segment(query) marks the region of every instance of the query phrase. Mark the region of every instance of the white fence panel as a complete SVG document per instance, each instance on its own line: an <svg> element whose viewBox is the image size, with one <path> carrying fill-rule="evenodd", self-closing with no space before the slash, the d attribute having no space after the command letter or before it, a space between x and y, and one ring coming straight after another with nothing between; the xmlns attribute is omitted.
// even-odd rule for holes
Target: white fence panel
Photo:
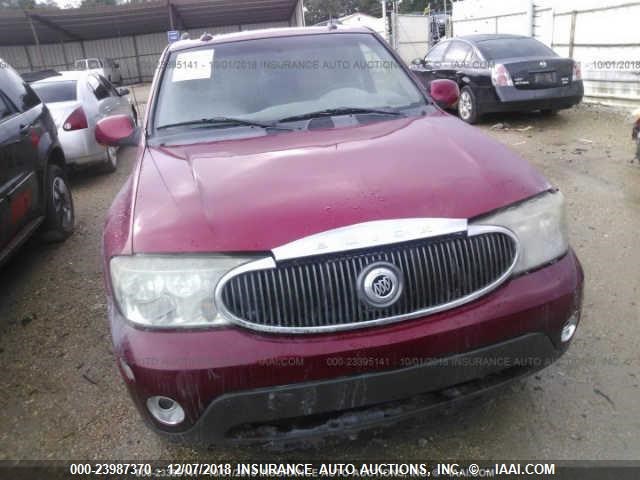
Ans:
<svg viewBox="0 0 640 480"><path fill-rule="evenodd" d="M414 58L423 58L428 49L429 43L429 17L420 15L394 15L395 19L393 21L395 28L394 34L396 50L405 62L410 63Z"/></svg>

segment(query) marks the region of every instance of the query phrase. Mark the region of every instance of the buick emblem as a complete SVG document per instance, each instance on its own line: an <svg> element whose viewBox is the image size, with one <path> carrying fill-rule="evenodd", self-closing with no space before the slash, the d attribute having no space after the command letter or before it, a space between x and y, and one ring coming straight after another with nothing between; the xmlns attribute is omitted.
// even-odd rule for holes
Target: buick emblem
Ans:
<svg viewBox="0 0 640 480"><path fill-rule="evenodd" d="M366 267L360 274L357 281L357 288L360 298L371 307L380 308L388 307L394 304L399 298L402 293L403 287L403 279L401 271L395 266L389 263L383 262L379 262Z"/></svg>
<svg viewBox="0 0 640 480"><path fill-rule="evenodd" d="M543 68L547 67L547 62L545 61L540 61L539 64L539 66Z"/></svg>

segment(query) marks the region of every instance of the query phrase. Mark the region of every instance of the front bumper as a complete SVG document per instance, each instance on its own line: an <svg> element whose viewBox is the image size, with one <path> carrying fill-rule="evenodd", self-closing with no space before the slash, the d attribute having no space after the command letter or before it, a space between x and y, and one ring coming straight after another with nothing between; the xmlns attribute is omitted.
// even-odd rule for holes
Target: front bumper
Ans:
<svg viewBox="0 0 640 480"><path fill-rule="evenodd" d="M114 308L110 309L115 349L129 390L143 416L153 428L176 438L201 443L213 443L226 439L250 438L246 430L274 432L272 428L262 428L273 422L310 420L334 416L325 425L338 425L340 431L396 420L443 403L452 387L466 395L473 395L544 367L560 356L568 346L560 342L560 331L570 317L581 314L583 273L575 255L571 252L555 264L509 281L499 289L471 304L424 318L387 326L333 334L298 336L267 335L236 328L217 330L157 332L139 330L124 323ZM167 396L179 402L186 412L186 420L178 428L164 427L153 420L145 406L147 398L156 395ZM336 420L335 413L366 409L379 409L390 402L403 403L392 407L393 413L351 415L347 427ZM313 428L305 430L313 436L323 429ZM303 435L304 429L294 427L295 435Z"/></svg>
<svg viewBox="0 0 640 480"><path fill-rule="evenodd" d="M289 442L329 435L357 432L363 429L383 426L445 406L481 395L548 366L565 352L566 348L556 348L546 335L538 333L528 335L463 354L421 362L417 365L397 370L377 372L335 379L252 390L226 394L213 401L193 427L184 432L170 433L155 428L158 433L168 435L172 440L191 444L242 443L277 441Z"/></svg>
<svg viewBox="0 0 640 480"><path fill-rule="evenodd" d="M82 166L97 163L104 162L106 158L106 149L95 142L93 129L86 129L74 131L66 131L62 128L58 128L58 134L59 140L64 151L66 162L71 165L78 166Z"/></svg>

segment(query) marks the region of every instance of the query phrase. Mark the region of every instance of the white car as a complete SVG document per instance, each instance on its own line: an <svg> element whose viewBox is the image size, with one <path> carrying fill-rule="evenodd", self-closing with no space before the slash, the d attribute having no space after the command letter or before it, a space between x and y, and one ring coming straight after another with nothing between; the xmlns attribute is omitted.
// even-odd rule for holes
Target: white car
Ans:
<svg viewBox="0 0 640 480"><path fill-rule="evenodd" d="M102 163L107 171L114 172L117 167L117 150L112 147L106 148L96 142L94 134L96 123L107 116L122 114L129 114L137 124L137 111L128 98L129 89L123 88L117 89L101 75L86 71L67 71L51 76L33 83L31 85L49 109L57 127L60 142L63 148L68 165L79 166Z"/></svg>
<svg viewBox="0 0 640 480"><path fill-rule="evenodd" d="M115 84L122 84L122 77L119 63L109 58L88 58L86 59L80 59L75 61L74 66L75 70L87 70L102 75L111 82Z"/></svg>

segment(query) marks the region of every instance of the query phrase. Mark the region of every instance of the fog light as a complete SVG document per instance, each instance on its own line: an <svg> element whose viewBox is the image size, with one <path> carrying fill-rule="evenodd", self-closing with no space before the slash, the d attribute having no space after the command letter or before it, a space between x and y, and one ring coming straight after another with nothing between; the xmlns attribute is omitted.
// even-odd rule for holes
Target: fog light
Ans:
<svg viewBox="0 0 640 480"><path fill-rule="evenodd" d="M561 341L564 343L569 342L573 337L577 329L577 325L579 320L579 313L575 312L570 318L564 326L561 332Z"/></svg>
<svg viewBox="0 0 640 480"><path fill-rule="evenodd" d="M170 398L161 396L156 396L148 398L147 402L147 407L149 411L156 420L165 425L174 426L183 422L185 418L185 414L183 409L177 402Z"/></svg>

